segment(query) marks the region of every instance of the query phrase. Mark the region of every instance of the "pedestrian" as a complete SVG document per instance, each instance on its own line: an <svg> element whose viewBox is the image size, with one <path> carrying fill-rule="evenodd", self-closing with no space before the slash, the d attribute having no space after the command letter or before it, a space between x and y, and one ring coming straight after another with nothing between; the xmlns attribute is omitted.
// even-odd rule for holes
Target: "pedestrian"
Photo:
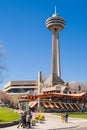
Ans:
<svg viewBox="0 0 87 130"><path fill-rule="evenodd" d="M23 128L27 127L26 126L26 111L24 111L23 116Z"/></svg>
<svg viewBox="0 0 87 130"><path fill-rule="evenodd" d="M61 119L64 124L65 121L65 117L64 113L61 113Z"/></svg>
<svg viewBox="0 0 87 130"><path fill-rule="evenodd" d="M31 112L32 111L28 110L26 116L26 126L27 128L31 128L31 121L32 117Z"/></svg>
<svg viewBox="0 0 87 130"><path fill-rule="evenodd" d="M69 116L67 111L65 114L65 122L68 123L68 116Z"/></svg>
<svg viewBox="0 0 87 130"><path fill-rule="evenodd" d="M23 112L20 113L20 118L19 123L17 127L18 129L21 125L22 128L23 124Z"/></svg>

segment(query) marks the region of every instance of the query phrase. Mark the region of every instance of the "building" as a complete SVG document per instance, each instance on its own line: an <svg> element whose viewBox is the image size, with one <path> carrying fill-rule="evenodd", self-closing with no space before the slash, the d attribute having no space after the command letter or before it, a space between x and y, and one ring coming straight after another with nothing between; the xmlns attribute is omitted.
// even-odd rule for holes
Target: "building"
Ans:
<svg viewBox="0 0 87 130"><path fill-rule="evenodd" d="M5 89L3 91L13 95L23 95L27 94L32 95L36 93L37 93L38 85L38 81L36 80L31 80L29 81L11 81L6 84L5 85Z"/></svg>
<svg viewBox="0 0 87 130"><path fill-rule="evenodd" d="M5 84L4 89L3 91L8 93L12 95L37 95L38 94L38 90L41 88L39 87L41 82L42 82L42 76L41 72L38 72L38 79L36 80L27 80L21 81L23 80L19 81L9 81L9 82Z"/></svg>

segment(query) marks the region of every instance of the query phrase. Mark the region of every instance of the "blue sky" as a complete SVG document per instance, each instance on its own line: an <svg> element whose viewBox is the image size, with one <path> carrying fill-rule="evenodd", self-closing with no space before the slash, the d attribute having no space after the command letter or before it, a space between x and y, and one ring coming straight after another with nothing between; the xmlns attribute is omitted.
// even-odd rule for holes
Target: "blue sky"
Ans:
<svg viewBox="0 0 87 130"><path fill-rule="evenodd" d="M4 78L3 79L3 83L0 84L0 88L2 89L4 88L4 84L12 80L36 80L38 71L42 71L43 75L45 75L49 76L51 73L51 58L52 36L52 32L47 29L45 23L46 19L51 16L54 12L55 5L57 9L57 13L65 19L66 23L64 30L60 32L60 45L61 67L61 76L64 80L69 82L74 81L79 81L87 83L87 0L0 0L0 41L3 43L5 52L5 56L3 60L3 64L6 66L6 70L3 73Z"/></svg>

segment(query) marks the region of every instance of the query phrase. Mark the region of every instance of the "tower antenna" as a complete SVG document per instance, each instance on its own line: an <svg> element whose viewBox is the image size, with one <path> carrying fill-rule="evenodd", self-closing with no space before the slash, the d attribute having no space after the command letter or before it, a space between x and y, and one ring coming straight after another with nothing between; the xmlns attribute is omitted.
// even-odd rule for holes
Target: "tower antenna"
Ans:
<svg viewBox="0 0 87 130"><path fill-rule="evenodd" d="M56 9L56 5L55 8L55 14L57 14Z"/></svg>

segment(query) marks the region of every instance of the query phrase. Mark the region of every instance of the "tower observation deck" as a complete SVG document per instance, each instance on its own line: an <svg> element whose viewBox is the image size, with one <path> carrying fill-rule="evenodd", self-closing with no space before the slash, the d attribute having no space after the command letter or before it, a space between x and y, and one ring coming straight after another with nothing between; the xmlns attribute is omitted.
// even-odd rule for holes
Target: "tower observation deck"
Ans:
<svg viewBox="0 0 87 130"><path fill-rule="evenodd" d="M55 13L51 16L53 17L48 18L46 21L46 25L48 29L52 31L52 72L51 79L52 77L51 81L52 83L51 84L52 86L58 84L58 82L63 82L63 80L61 78L61 74L60 59L60 52L59 37L59 31L63 30L65 25L65 20L61 17L58 15L57 16L56 9L55 7Z"/></svg>

